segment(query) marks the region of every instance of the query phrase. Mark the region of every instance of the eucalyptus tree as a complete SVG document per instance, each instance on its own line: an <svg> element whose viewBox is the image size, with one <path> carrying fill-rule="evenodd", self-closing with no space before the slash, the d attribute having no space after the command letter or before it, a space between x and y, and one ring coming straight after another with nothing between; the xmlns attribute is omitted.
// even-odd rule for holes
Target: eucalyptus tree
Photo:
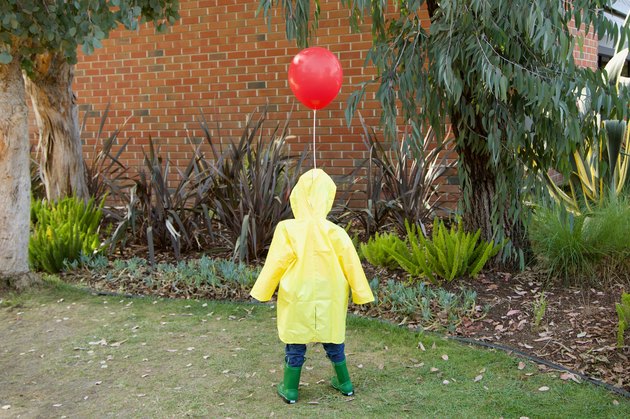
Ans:
<svg viewBox="0 0 630 419"><path fill-rule="evenodd" d="M608 36L615 40L630 38L630 30L608 20L602 12L614 2L610 0L401 0L394 2L383 0L339 0L349 9L350 25L357 31L365 21L371 25L373 43L366 60L377 69L377 77L359 87L348 99L346 114L348 124L369 83L377 83L376 95L382 106L382 124L387 135L396 135L398 120L412 125L419 134L429 125L439 130L441 118L449 118L455 136L459 175L462 194L460 205L466 227L473 230L480 229L485 240L506 241L507 245L497 261L506 265L522 259L526 244L524 193L534 185L538 174L554 165L561 170L568 169L569 156L587 134L597 129L596 113L605 110L623 118L629 111L616 94L612 95L601 72L577 66L573 51L579 51L584 36ZM279 6L284 10L287 36L305 47L316 28L319 17L319 0L314 1L313 11L309 0L260 0L259 8L268 18L272 8ZM583 91L590 91L594 111L581 120L578 110L578 100ZM423 15L430 17L430 26L421 20Z"/></svg>
<svg viewBox="0 0 630 419"><path fill-rule="evenodd" d="M85 179L76 180L84 175L82 161L80 143L76 126L76 111L72 106L72 65L77 59L77 47L82 46L84 53L91 53L111 31L120 25L132 30L143 20L154 22L160 28L175 22L178 17L178 0L2 0L0 4L0 280L20 281L29 277L28 250L30 211L30 185L27 93L22 72L30 79L29 88L40 124L41 144L45 158L42 172L45 182L58 184L60 194L67 194L68 189L75 188L84 195ZM49 196L55 198L57 193L49 192ZM55 168L58 163L64 167Z"/></svg>

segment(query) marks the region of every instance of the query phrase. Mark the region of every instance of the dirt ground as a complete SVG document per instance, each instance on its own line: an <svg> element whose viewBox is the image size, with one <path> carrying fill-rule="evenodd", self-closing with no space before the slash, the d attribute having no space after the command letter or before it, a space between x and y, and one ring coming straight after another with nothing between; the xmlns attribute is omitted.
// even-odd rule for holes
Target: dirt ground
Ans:
<svg viewBox="0 0 630 419"><path fill-rule="evenodd" d="M630 391L630 356L629 335L625 339L625 346L620 349L616 347L618 318L615 307L624 289L619 285L606 290L582 289L574 287L544 286L530 271L514 276L507 274L481 275L475 280L469 280L464 285L475 290L478 296L478 304L491 306L486 317L473 323L462 323L457 331L458 335L506 345L624 389ZM539 324L535 325L535 306L540 304L542 294L547 303Z"/></svg>

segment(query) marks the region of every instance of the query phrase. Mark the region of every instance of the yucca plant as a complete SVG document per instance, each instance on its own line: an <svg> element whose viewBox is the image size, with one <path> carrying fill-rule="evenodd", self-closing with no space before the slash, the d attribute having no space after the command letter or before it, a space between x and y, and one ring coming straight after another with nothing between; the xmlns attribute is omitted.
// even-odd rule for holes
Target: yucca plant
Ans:
<svg viewBox="0 0 630 419"><path fill-rule="evenodd" d="M437 210L441 209L439 198L440 178L449 172L454 166L454 160L447 159L448 150L453 140L448 129L443 138L437 138L436 131L430 126L424 135L412 135L410 126L407 127L400 140L395 140L387 146L379 139L374 131L368 127L359 113L364 132L363 139L370 155L365 163L366 175L366 207L353 212L365 228L368 236L374 231L378 231L391 221L400 233L405 233L405 221L416 223L423 223L434 217Z"/></svg>
<svg viewBox="0 0 630 419"><path fill-rule="evenodd" d="M545 178L550 192L555 199L575 214L585 211L591 211L609 199L614 199L622 194L628 187L627 177L630 166L630 131L626 120L614 119L614 115L596 115L600 128L592 137L586 139L583 149L574 151L571 161L572 170L567 184L568 192L562 189L545 173ZM613 90L619 95L619 100L627 103L630 84L630 78L620 76L629 53L628 47L616 53L604 68L604 74ZM578 105L583 118L587 116L590 98L589 92L585 90L583 99ZM629 24L627 15L625 25Z"/></svg>
<svg viewBox="0 0 630 419"><path fill-rule="evenodd" d="M83 255L89 257L100 250L99 227L102 215L103 199L97 205L92 197L87 203L75 197L67 197L53 203L42 200L33 202L31 208L31 218L32 230L29 245L29 257L31 264L35 270L43 270L50 273L56 273L62 270L65 263L75 261Z"/></svg>
<svg viewBox="0 0 630 419"><path fill-rule="evenodd" d="M396 259L402 268L414 277L424 276L434 283L439 283L445 280L449 282L456 278L466 275L474 277L480 272L488 261L500 251L502 244L495 245L493 241L487 242L480 240L480 230L473 234L464 231L462 220L458 217L457 222L448 229L441 220L435 219L431 239L427 240L418 225L405 224L409 248L404 252L392 252L392 256Z"/></svg>
<svg viewBox="0 0 630 419"><path fill-rule="evenodd" d="M128 173L128 167L121 161L120 157L126 149L129 139L120 145L115 153L113 150L118 141L118 137L122 129L130 118L126 119L121 126L117 127L107 138L103 138L103 130L108 118L109 112L110 104L108 103L101 117L93 149L91 152L91 161L84 160L86 176L86 183L89 195L99 201L106 196L114 203L124 202L126 191L131 185ZM86 111L81 128L81 133L85 132L85 126L88 114ZM106 209L107 215L112 215L117 219L119 214L114 214Z"/></svg>
<svg viewBox="0 0 630 419"><path fill-rule="evenodd" d="M212 149L215 159L210 165L210 173L207 197L208 204L213 210L215 219L221 226L225 237L232 247L234 259L244 262L252 261L263 255L270 243L277 223L291 216L289 200L290 193L300 174L306 153L295 156L288 155L286 148L288 118L284 126L277 125L268 136L264 135L264 123L268 115L265 108L255 120L253 113L249 116L239 142L228 144L226 148L216 144L205 121L202 122L202 128Z"/></svg>
<svg viewBox="0 0 630 419"><path fill-rule="evenodd" d="M208 175L198 163L199 153L195 152L183 170L176 168L179 180L173 189L168 184L172 181L170 160L160 155L160 148L155 146L153 140L149 138L149 152L144 151L144 168L140 170L125 201L126 213L121 219L110 240L110 249L119 248L123 249L127 242L127 234L131 232L134 240L145 242L148 246L149 260L155 264L155 251L172 249L175 258L180 258L183 251L193 249L201 249L213 238L211 229L211 213L203 208L201 202L205 193L198 190L203 183L199 179Z"/></svg>

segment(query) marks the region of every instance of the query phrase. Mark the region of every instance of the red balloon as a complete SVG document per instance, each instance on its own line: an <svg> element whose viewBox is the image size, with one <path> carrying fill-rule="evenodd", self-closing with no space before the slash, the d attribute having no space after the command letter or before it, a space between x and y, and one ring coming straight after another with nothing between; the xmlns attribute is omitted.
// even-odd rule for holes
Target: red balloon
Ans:
<svg viewBox="0 0 630 419"><path fill-rule="evenodd" d="M315 110L321 109L328 105L337 95L341 89L343 74L342 68L336 56L325 48L319 47L310 47L299 52L292 60L289 68L288 75L289 86L298 100L308 107Z"/></svg>

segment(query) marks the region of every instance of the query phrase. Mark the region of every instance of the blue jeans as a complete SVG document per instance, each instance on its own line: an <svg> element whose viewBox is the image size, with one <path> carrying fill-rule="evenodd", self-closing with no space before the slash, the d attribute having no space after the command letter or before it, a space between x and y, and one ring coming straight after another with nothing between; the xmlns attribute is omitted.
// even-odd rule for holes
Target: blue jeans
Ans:
<svg viewBox="0 0 630 419"><path fill-rule="evenodd" d="M307 348L305 344L287 344L285 348L285 360L289 367L301 367L304 363ZM323 343L323 346L326 352L327 356L334 364L345 360L345 344L343 343L338 344L332 343Z"/></svg>

